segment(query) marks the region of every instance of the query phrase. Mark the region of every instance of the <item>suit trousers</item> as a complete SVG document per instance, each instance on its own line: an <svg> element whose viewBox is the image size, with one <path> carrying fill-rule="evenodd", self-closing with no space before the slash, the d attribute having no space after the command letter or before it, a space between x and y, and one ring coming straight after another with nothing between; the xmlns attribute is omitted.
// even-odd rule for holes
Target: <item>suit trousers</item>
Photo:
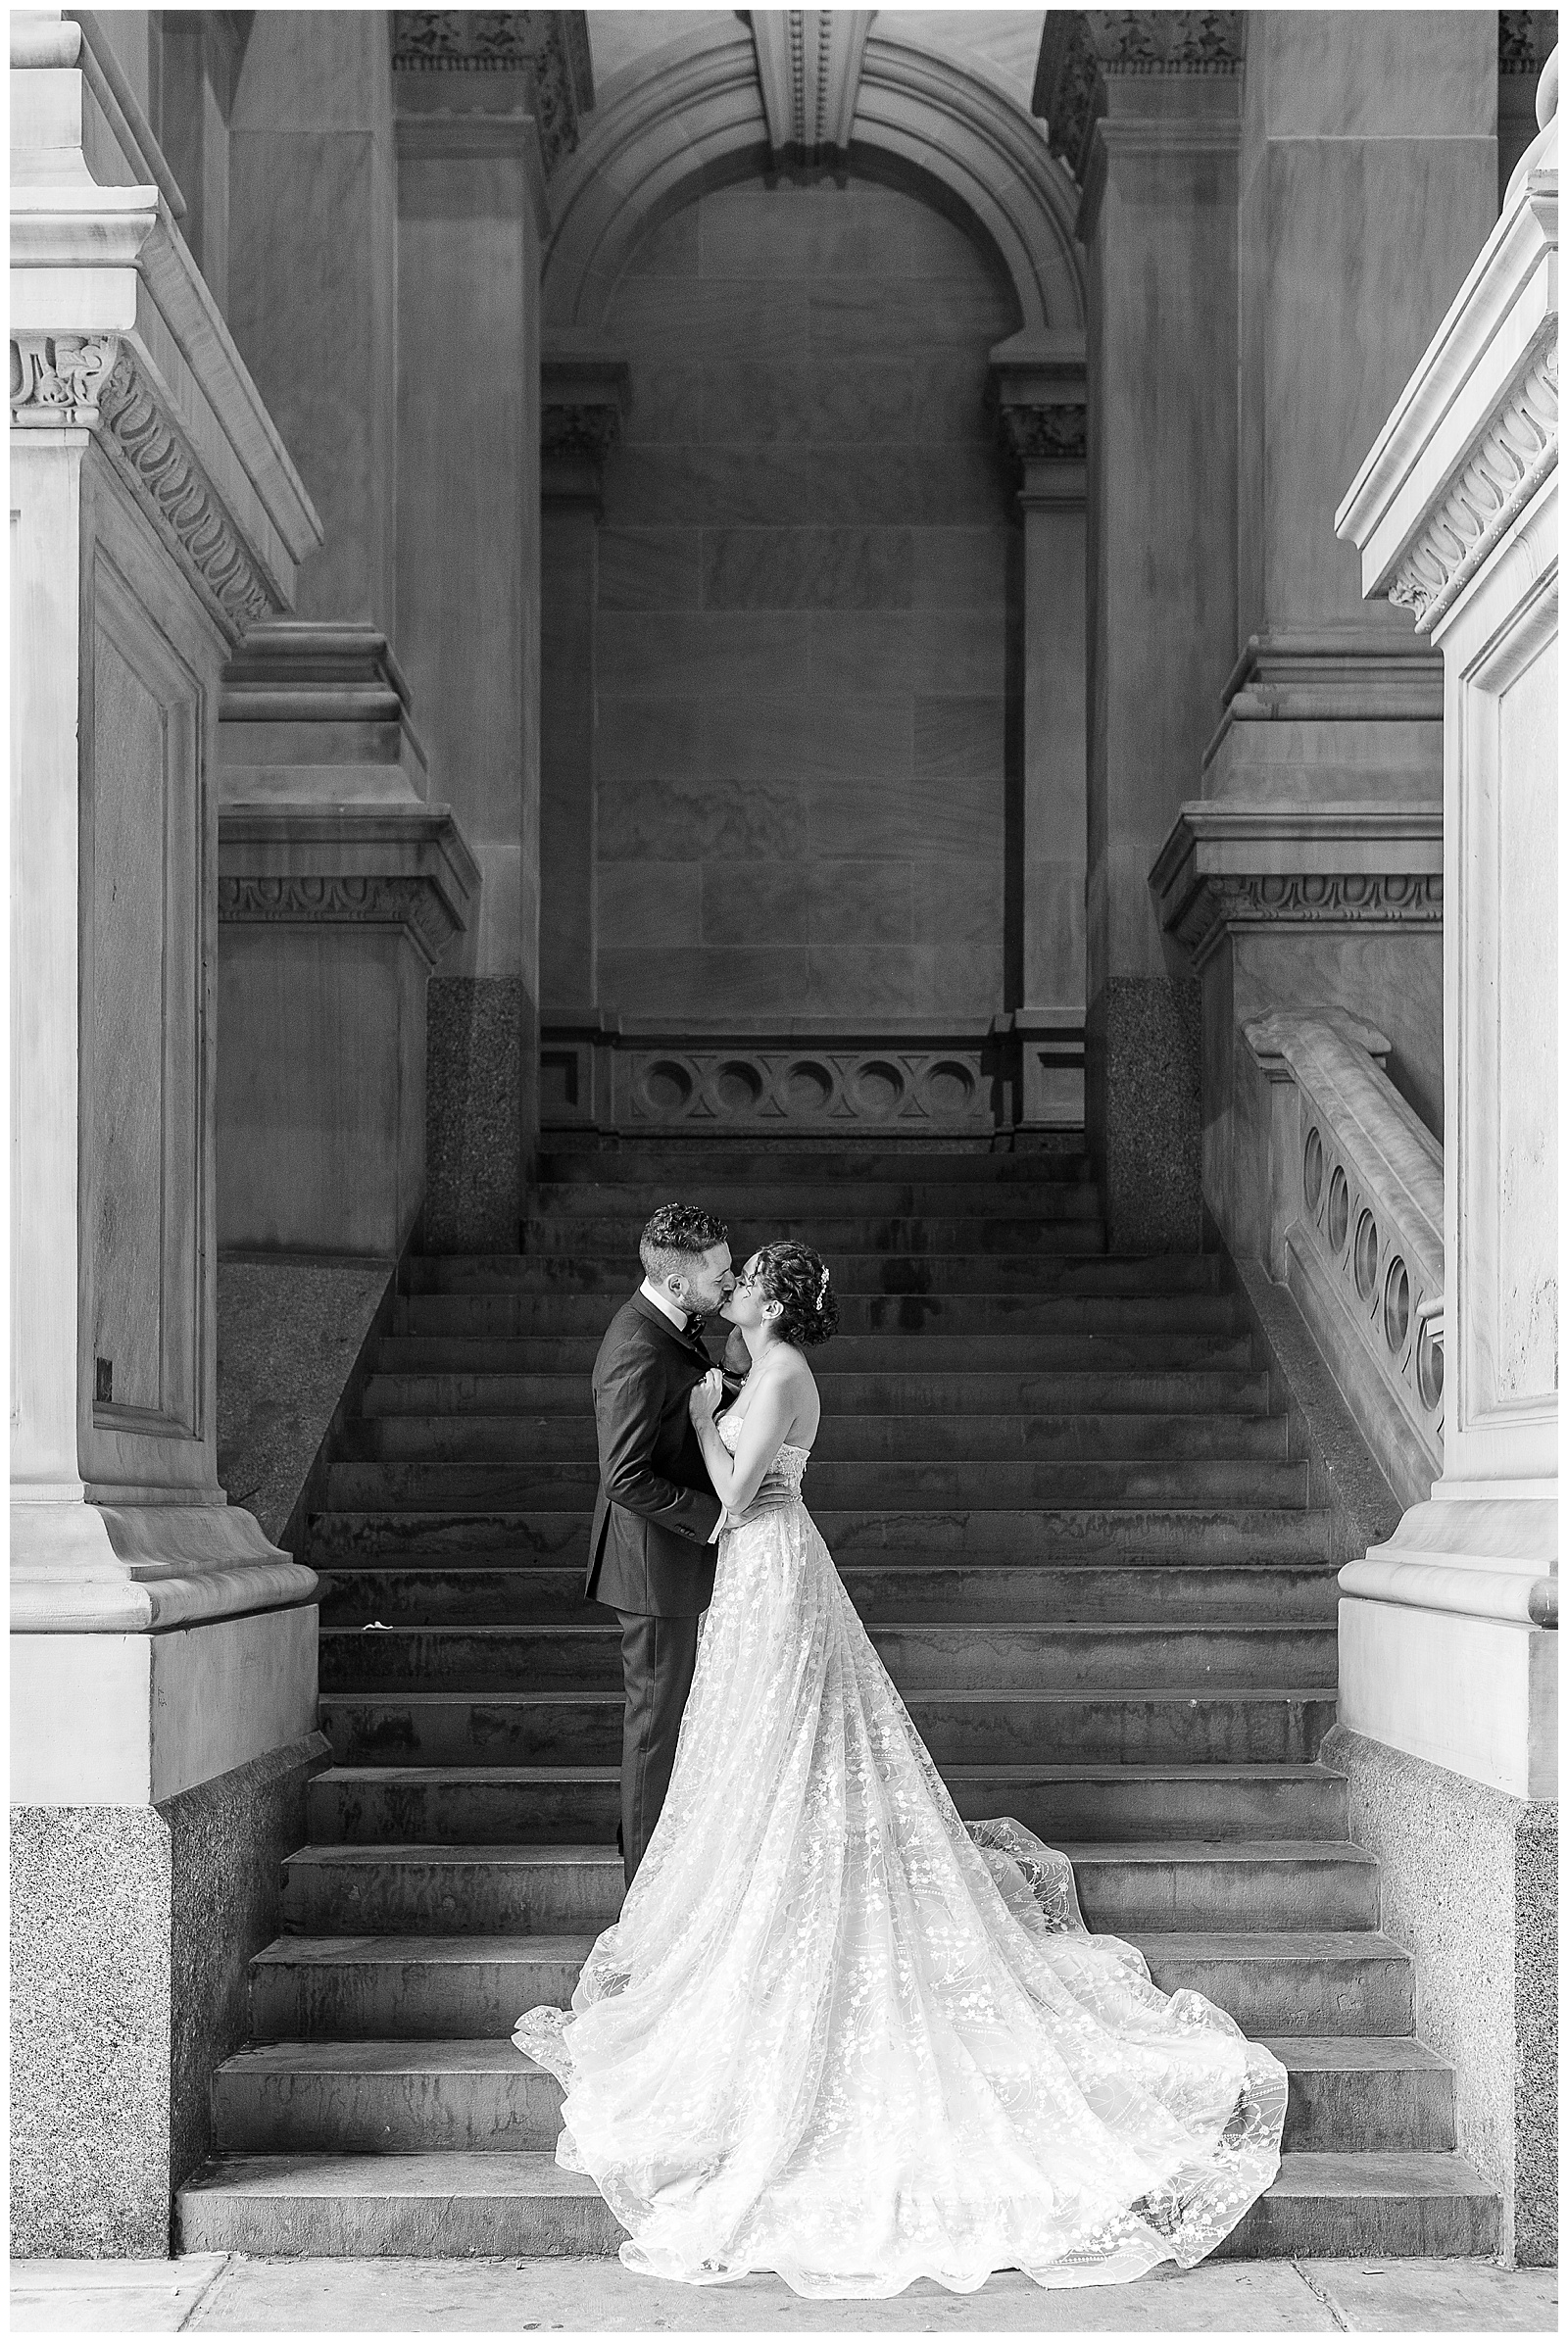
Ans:
<svg viewBox="0 0 1568 2342"><path fill-rule="evenodd" d="M621 1778L621 1841L626 1884L629 1888L662 1812L673 1769L681 1720L695 1671L700 1616L656 1616L618 1612L625 1698Z"/></svg>

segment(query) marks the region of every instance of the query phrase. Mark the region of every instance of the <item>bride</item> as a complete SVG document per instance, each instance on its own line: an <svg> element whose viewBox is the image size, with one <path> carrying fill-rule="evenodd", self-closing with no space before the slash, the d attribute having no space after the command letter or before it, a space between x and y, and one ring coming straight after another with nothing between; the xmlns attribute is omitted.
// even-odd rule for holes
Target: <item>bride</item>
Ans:
<svg viewBox="0 0 1568 2342"><path fill-rule="evenodd" d="M514 2043L566 2084L559 2163L591 2175L629 2235L620 2257L632 2269L702 2284L772 2269L803 2296L890 2296L922 2276L962 2292L1012 2267L1047 2286L1132 2279L1165 2259L1187 2268L1211 2251L1276 2175L1285 2110L1286 2071L1198 1993L1161 1994L1133 1946L1084 1930L1068 1863L1013 1821L963 1825L840 1582L828 1549L800 1497L724 1535L666 1804L617 1922L593 1946L568 2011L535 2008L517 2023ZM804 1349L828 1338L838 1317L827 1269L808 1246L781 1242L754 1253L721 1313L742 1330L752 1368L731 1408L715 1423L718 1373L692 1392L692 1412L715 1491L733 1516L774 1464L800 1489L821 1406Z"/></svg>

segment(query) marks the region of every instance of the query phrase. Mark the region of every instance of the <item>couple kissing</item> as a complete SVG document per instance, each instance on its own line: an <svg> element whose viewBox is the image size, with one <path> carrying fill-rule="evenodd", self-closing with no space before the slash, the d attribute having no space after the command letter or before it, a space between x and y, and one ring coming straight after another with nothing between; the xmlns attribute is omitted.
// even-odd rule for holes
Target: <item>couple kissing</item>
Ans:
<svg viewBox="0 0 1568 2342"><path fill-rule="evenodd" d="M724 1226L699 1208L670 1203L654 1214L641 1241L644 1280L607 1332L592 1377L601 1468L586 1592L619 1615L625 1688L620 1834L627 1887L619 1919L592 1945L568 2008L533 2007L517 2021L514 2044L565 2085L558 2163L591 2176L628 2234L619 2256L634 2270L702 2285L771 2270L807 2297L891 2296L922 2276L962 2292L1012 2267L1048 2286L1133 2279L1164 2260L1187 2268L1209 2254L1276 2176L1286 2107L1286 2069L1200 1994L1159 1992L1136 1947L1084 1929L1068 1860L1012 1818L964 1824L853 1604L802 1493L822 1405L807 1354L836 1329L832 1275L809 1245L764 1244L735 1272ZM714 1310L732 1327L723 1369L713 1366L699 1330Z"/></svg>

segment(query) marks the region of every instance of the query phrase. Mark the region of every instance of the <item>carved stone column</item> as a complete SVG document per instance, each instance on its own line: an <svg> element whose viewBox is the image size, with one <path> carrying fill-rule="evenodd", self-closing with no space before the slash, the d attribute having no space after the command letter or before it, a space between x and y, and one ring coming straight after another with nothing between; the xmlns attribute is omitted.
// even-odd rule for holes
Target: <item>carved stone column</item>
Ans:
<svg viewBox="0 0 1568 2342"><path fill-rule="evenodd" d="M540 970L542 1014L546 1022L579 1022L597 1006L596 937L595 617L598 587L598 543L604 465L618 436L628 366L618 355L551 341L544 357L542 431L541 884ZM541 1108L546 1118L560 1101L548 1094L554 1057L545 1049Z"/></svg>
<svg viewBox="0 0 1568 2342"><path fill-rule="evenodd" d="M1021 801L1009 825L1009 907L1019 927L1007 1019L1019 1047L1018 1130L1082 1129L1084 1116L1085 886L1087 852L1085 656L1087 415L1083 336L1074 332L1022 332L992 352L992 382L1004 450L1017 468L1023 520L1022 747Z"/></svg>
<svg viewBox="0 0 1568 2342"><path fill-rule="evenodd" d="M426 1242L440 1248L514 1247L537 1138L540 953L540 255L549 220L547 174L575 144L579 116L593 103L585 22L577 11L400 13L394 20L394 75L399 162L399 639L432 757L482 875L479 914L430 992Z"/></svg>
<svg viewBox="0 0 1568 2342"><path fill-rule="evenodd" d="M1239 287L1238 662L1224 689L1222 717L1202 759L1200 805L1183 808L1200 828L1210 807L1222 809L1232 837L1271 835L1276 854L1231 873L1240 882L1273 869L1298 889L1333 878L1310 919L1287 909L1277 924L1226 922L1201 972L1204 989L1204 1196L1228 1241L1248 1175L1228 1160L1240 1091L1256 1079L1238 1027L1256 1014L1335 1002L1390 1034L1394 1082L1435 1132L1442 1120L1441 876L1410 862L1400 835L1439 835L1442 664L1397 612L1363 605L1350 554L1334 540L1331 510L1353 455L1365 445L1485 236L1494 210L1493 19L1480 13L1310 15L1263 10L1250 18L1239 192ZM1164 885L1183 850L1173 835L1155 876ZM1290 837L1302 848L1298 869L1288 870ZM1413 894L1399 882L1420 875L1434 883Z"/></svg>
<svg viewBox="0 0 1568 2342"><path fill-rule="evenodd" d="M1196 983L1165 947L1146 877L1212 729L1213 708L1235 655L1236 160L1240 134L1242 17L1234 11L1050 14L1033 105L1084 190L1077 228L1088 254L1088 823L1086 1129L1103 1182L1112 1246L1155 1249L1196 1245L1200 1238L1199 1006Z"/></svg>
<svg viewBox="0 0 1568 2342"><path fill-rule="evenodd" d="M260 16L246 45L231 122L234 329L278 404L309 477L319 482L327 547L307 575L309 616L256 629L226 672L221 711L220 1227L227 1249L396 1255L408 1238L424 1194L426 979L441 945L465 926L475 876L448 806L430 805L426 757L393 642L396 558L396 169L390 46L383 15L291 12ZM448 916L421 930L364 907L398 903L426 856L452 868Z"/></svg>
<svg viewBox="0 0 1568 2342"><path fill-rule="evenodd" d="M1326 1753L1350 1776L1352 1817L1384 1861L1385 1923L1422 1958L1426 2037L1459 2069L1459 2142L1504 2186L1504 2254L1538 2264L1556 2260L1555 2118L1558 1318L1558 539L1557 59L1541 80L1542 133L1518 165L1499 219L1390 415L1336 517L1341 535L1360 553L1363 588L1403 608L1444 657L1445 1294L1422 1330L1444 1385L1443 1474L1389 1539L1340 1573L1340 1732ZM1463 1982L1483 1976L1501 2001L1489 2045ZM1394 1264L1375 1297L1401 1336Z"/></svg>
<svg viewBox="0 0 1568 2342"><path fill-rule="evenodd" d="M94 46L99 30L36 14L15 20L11 217L13 1356L11 1645L13 2248L25 2255L167 2254L171 2185L204 2149L208 2074L243 2021L243 1963L272 1929L277 1836L303 1827L304 1779L315 1754L316 1580L225 1498L217 1471L215 1141L216 731L220 664L254 624L286 610L320 528L300 480L172 222L162 159L144 147Z"/></svg>

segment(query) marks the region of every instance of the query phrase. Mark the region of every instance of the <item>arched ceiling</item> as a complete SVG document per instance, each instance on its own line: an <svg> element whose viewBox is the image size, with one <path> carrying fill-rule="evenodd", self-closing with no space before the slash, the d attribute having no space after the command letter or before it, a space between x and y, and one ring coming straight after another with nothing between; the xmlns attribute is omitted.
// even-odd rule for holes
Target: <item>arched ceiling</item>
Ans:
<svg viewBox="0 0 1568 2342"><path fill-rule="evenodd" d="M978 10L882 12L854 51L858 79L850 92L850 170L897 179L960 219L993 254L1013 285L1023 328L1082 328L1085 315L1082 261L1072 232L1078 193L1028 109L1041 14ZM589 18L599 96L577 148L551 182L555 220L544 274L545 323L554 333L595 334L630 255L653 226L704 190L769 168L780 146L776 89L763 103L768 45L731 11L594 11Z"/></svg>

